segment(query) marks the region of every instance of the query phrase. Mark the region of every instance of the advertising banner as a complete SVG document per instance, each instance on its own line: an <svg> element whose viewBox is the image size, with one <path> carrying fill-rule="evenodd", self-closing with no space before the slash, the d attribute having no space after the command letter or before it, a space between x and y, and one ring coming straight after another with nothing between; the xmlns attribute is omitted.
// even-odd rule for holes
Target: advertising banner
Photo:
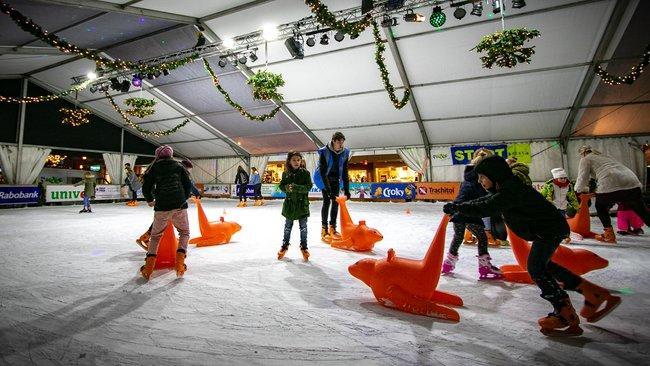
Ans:
<svg viewBox="0 0 650 366"><path fill-rule="evenodd" d="M204 184L203 190L203 194L205 195L212 196L225 196L230 195L230 185L226 184Z"/></svg>
<svg viewBox="0 0 650 366"><path fill-rule="evenodd" d="M517 158L517 161L521 163L528 164L532 163L531 152L531 148L530 143L514 143L507 145L507 157L513 157Z"/></svg>
<svg viewBox="0 0 650 366"><path fill-rule="evenodd" d="M470 164L473 155L475 151L481 148L486 148L492 150L496 154L504 158L507 158L507 145L503 144L497 145L480 145L458 146L454 146L450 147L454 166L455 165L465 165Z"/></svg>
<svg viewBox="0 0 650 366"><path fill-rule="evenodd" d="M451 200L455 199L458 194L461 182L439 182L435 183L416 183L417 193L416 198L419 199L446 200Z"/></svg>
<svg viewBox="0 0 650 366"><path fill-rule="evenodd" d="M69 185L47 185L46 188L46 202L61 202L82 201L83 197L84 185L77 186Z"/></svg>
<svg viewBox="0 0 650 366"><path fill-rule="evenodd" d="M121 191L119 185L97 185L95 189L95 199L100 200L106 200L121 199Z"/></svg>
<svg viewBox="0 0 650 366"><path fill-rule="evenodd" d="M261 189L261 193L262 197L273 198L284 198L285 194L280 190L278 184L262 184ZM247 185L246 192L246 197L254 197L254 190L253 185ZM232 184L230 187L231 197L238 197L237 185Z"/></svg>
<svg viewBox="0 0 650 366"><path fill-rule="evenodd" d="M380 199L415 199L416 195L416 187L415 183L371 183L371 198Z"/></svg>
<svg viewBox="0 0 650 366"><path fill-rule="evenodd" d="M0 186L0 205L27 204L38 203L39 197L39 190L37 186L33 186Z"/></svg>
<svg viewBox="0 0 650 366"><path fill-rule="evenodd" d="M436 148L431 148L431 166L435 167L444 166L450 166L454 164L451 151L449 147L440 147Z"/></svg>

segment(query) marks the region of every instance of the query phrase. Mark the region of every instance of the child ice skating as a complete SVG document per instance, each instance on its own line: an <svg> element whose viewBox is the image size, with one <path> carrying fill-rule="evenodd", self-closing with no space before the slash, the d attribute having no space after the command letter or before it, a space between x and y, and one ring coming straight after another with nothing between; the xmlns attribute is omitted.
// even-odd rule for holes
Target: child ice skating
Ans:
<svg viewBox="0 0 650 366"><path fill-rule="evenodd" d="M95 196L95 176L90 172L85 172L82 180L74 186L84 185L83 208L79 213L92 213L90 202L90 199Z"/></svg>
<svg viewBox="0 0 650 366"><path fill-rule="evenodd" d="M504 159L496 155L485 159L475 167L481 185L494 194L475 200L462 203L447 203L443 209L446 214L460 213L467 216L482 217L494 214L501 214L504 220L514 233L526 240L533 241L527 262L527 270L534 281L541 290L541 296L553 305L554 311L546 316L538 320L542 333L549 336L576 336L582 334L583 330L580 326L580 321L565 290L572 290L581 293L585 299L584 305L579 314L591 323L598 321L621 303L620 297L614 296L606 289L589 282L551 261L551 257L561 242L569 233L569 228L565 218L560 215L556 208L539 193L514 176ZM558 282L564 284L562 289Z"/></svg>
<svg viewBox="0 0 650 366"><path fill-rule="evenodd" d="M477 238L478 244L478 265L479 279L498 279L502 278L501 271L490 263L491 259L488 252L488 239L484 229L484 224L481 218L471 217L457 213L452 218L454 230L454 235L446 258L443 263L442 270L443 275L452 273L459 258L458 250L463 239L466 228ZM481 185L478 181L478 176L475 170L475 165L489 155L486 151L477 155L465 168L464 177L464 181L461 185L459 194L453 202L457 204L486 196L488 193Z"/></svg>
<svg viewBox="0 0 650 366"><path fill-rule="evenodd" d="M553 203L563 217L574 217L579 209L579 202L575 192L571 183L568 179L566 172L563 168L555 168L551 170L553 178L544 184L540 192L549 202ZM572 240L568 236L563 242L568 243Z"/></svg>
<svg viewBox="0 0 650 366"><path fill-rule="evenodd" d="M617 212L617 226L618 230L617 233L621 235L634 235L636 236L644 234L644 232L642 228L644 224L643 219L639 216L625 203L619 202Z"/></svg>
<svg viewBox="0 0 650 366"><path fill-rule="evenodd" d="M284 257L290 244L290 238L293 225L295 220L298 220L300 231L300 247L304 260L307 261L310 255L308 250L307 241L307 222L310 215L308 193L312 186L312 181L309 172L305 169L301 167L302 155L298 152L293 151L288 153L286 164L287 169L283 172L281 181L279 187L286 195L282 209L282 215L286 218L282 245L278 255L279 260Z"/></svg>
<svg viewBox="0 0 650 366"><path fill-rule="evenodd" d="M155 150L156 160L145 175L143 194L150 207L154 207L154 218L151 231L151 236L144 265L140 269L142 276L148 280L153 271L156 259L158 244L169 220L179 232L179 247L176 254L175 267L178 276L182 276L186 270L185 260L189 237L189 225L187 211L188 205L186 201L190 197L191 189L191 183L186 169L180 164L172 159L173 151L171 147L164 145Z"/></svg>

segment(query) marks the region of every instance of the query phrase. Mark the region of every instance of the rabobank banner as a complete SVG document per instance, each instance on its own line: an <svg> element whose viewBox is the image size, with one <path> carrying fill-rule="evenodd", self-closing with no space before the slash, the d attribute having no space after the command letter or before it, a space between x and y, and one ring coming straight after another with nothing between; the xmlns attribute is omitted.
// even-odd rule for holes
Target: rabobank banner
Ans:
<svg viewBox="0 0 650 366"><path fill-rule="evenodd" d="M415 183L372 183L370 191L371 191L369 198L380 199L415 199L417 191Z"/></svg>
<svg viewBox="0 0 650 366"><path fill-rule="evenodd" d="M38 203L39 195L39 190L37 186L0 186L0 205L27 204Z"/></svg>

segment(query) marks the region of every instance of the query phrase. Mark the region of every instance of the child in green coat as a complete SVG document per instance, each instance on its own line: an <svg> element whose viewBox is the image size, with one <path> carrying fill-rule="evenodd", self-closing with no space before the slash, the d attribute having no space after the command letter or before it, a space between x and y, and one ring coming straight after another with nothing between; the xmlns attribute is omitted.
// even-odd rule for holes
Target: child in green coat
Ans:
<svg viewBox="0 0 650 366"><path fill-rule="evenodd" d="M301 240L300 245L301 250L304 260L307 261L309 257L307 245L307 221L310 214L309 207L308 193L312 187L312 180L309 172L301 166L303 158L299 152L289 151L286 162L286 169L283 173L279 188L286 194L286 198L283 204L282 210L282 214L286 219L284 231L284 236L281 249L278 253L278 260L282 259L288 249L292 227L296 219L299 223Z"/></svg>
<svg viewBox="0 0 650 366"><path fill-rule="evenodd" d="M84 185L83 205L84 205L83 209L78 212L81 213L92 213L90 203L90 199L95 196L95 176L90 172L85 172L83 179L79 182L75 184L75 186Z"/></svg>

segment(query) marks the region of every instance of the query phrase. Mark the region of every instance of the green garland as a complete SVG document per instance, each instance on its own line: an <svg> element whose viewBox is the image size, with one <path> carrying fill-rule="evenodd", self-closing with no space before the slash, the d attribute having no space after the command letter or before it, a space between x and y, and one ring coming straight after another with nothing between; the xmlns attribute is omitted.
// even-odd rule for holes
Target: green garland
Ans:
<svg viewBox="0 0 650 366"><path fill-rule="evenodd" d="M338 30L355 37L359 35L363 31L371 24L372 16L370 12L364 15L364 16L361 20L354 22L349 22L346 20L336 20L335 15L330 12L327 6L322 4L320 0L305 0L305 4L308 5L311 11L315 16L317 21L322 25Z"/></svg>
<svg viewBox="0 0 650 366"><path fill-rule="evenodd" d="M270 111L269 113L257 116L253 115L246 111L243 107L232 100L227 92L222 88L216 75L205 58L204 57L203 62L206 70L212 79L214 85L217 89L224 97L227 103L237 110L240 114L250 120L257 121L261 122L274 117L280 109L279 106Z"/></svg>
<svg viewBox="0 0 650 366"><path fill-rule="evenodd" d="M155 110L153 108L157 103L154 99L138 98L127 98L124 103L131 108L126 110L127 115L128 114L139 118L143 118L154 114Z"/></svg>
<svg viewBox="0 0 650 366"><path fill-rule="evenodd" d="M645 67L650 64L650 42L645 48L644 53L642 57L640 62L635 66L633 66L630 73L624 76L615 76L610 74L601 67L600 65L595 68L594 72L601 77L602 81L609 85L615 85L626 84L630 85L634 83L643 72Z"/></svg>
<svg viewBox="0 0 650 366"><path fill-rule="evenodd" d="M375 55L375 59L380 71L382 81L391 101L396 109L401 109L408 103L411 93L409 89L405 89L404 94L401 100L398 100L395 94L395 89L390 82L389 77L389 73L384 62L383 52L385 51L385 46L381 38L377 23L373 20L372 22L374 39L376 48Z"/></svg>
<svg viewBox="0 0 650 366"><path fill-rule="evenodd" d="M277 91L277 88L286 85L281 74L276 74L266 70L260 70L253 75L247 82L247 84L251 85L253 89L253 95L254 99L267 100L271 100L273 99L283 101L283 95Z"/></svg>
<svg viewBox="0 0 650 366"><path fill-rule="evenodd" d="M482 37L478 45L472 49L480 53L487 50L487 55L480 58L484 68L491 69L494 64L500 67L504 67L511 68L517 65L517 63L530 63L531 57L535 52L533 47L523 47L524 42L540 36L540 32L534 29L530 30L523 28L514 28L493 33Z"/></svg>
<svg viewBox="0 0 650 366"><path fill-rule="evenodd" d="M139 132L144 136L152 136L157 137L170 135L176 132L188 123L189 123L189 119L186 119L179 124L170 129L162 131L153 131L144 129L130 120L124 111L122 111L110 94L106 91L104 91L105 96L109 101L114 110L118 112L127 125L135 129Z"/></svg>
<svg viewBox="0 0 650 366"><path fill-rule="evenodd" d="M10 6L1 0L0 1L0 10L11 17L15 24L19 26L20 28L64 53L72 53L94 61L98 68L106 70L136 70L145 74L162 72L164 70L172 70L193 61L197 60L199 57L198 53L191 55L180 60L168 62L156 65L150 65L137 63L118 59L114 60L101 56L99 51L82 48L67 42L52 34L50 34L32 20Z"/></svg>
<svg viewBox="0 0 650 366"><path fill-rule="evenodd" d="M47 95L34 97L30 96L24 97L10 97L0 96L0 103L37 103L50 101L55 100L68 95L74 92L85 89L93 81L86 81L82 83L74 86L67 90L54 94Z"/></svg>

